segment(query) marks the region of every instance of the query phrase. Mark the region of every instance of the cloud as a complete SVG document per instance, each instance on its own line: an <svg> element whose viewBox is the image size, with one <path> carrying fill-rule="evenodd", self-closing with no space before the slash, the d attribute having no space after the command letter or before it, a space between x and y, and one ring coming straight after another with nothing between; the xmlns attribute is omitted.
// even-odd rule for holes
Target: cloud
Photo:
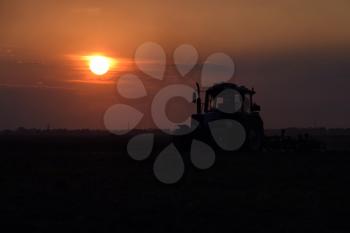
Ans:
<svg viewBox="0 0 350 233"><path fill-rule="evenodd" d="M89 84L93 84L108 85L115 84L115 81L109 80L67 80L64 82L72 83L76 83Z"/></svg>
<svg viewBox="0 0 350 233"><path fill-rule="evenodd" d="M75 88L71 88L59 86L50 86L43 84L39 83L35 85L36 84L30 85L23 84L25 85L19 84L12 84L0 83L0 88L28 88L32 89L34 88L39 90L42 89L51 89L64 90L71 91L76 90Z"/></svg>

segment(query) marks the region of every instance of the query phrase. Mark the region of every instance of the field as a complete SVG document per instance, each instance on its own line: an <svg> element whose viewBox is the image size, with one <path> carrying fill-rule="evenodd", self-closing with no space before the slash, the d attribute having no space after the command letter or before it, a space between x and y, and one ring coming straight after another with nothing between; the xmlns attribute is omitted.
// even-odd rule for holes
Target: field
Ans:
<svg viewBox="0 0 350 233"><path fill-rule="evenodd" d="M185 175L181 181L174 185L165 185L156 180L152 172L154 156L142 162L136 162L127 155L125 148L127 139L109 135L71 136L23 136L14 135L0 137L1 153L0 159L1 189L0 209L1 213L1 232L62 232L66 231L81 232L348 232L350 211L350 154L345 151L334 151L302 153L291 152L222 154L217 155L216 163L211 169L203 171L195 169L184 155L186 166ZM168 138L160 138L154 151L155 156L166 145Z"/></svg>

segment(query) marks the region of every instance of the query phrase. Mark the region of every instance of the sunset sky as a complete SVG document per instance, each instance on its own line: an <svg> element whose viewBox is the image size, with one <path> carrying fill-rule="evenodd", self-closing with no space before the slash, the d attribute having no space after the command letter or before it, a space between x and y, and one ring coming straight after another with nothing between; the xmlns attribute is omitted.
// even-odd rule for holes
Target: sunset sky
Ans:
<svg viewBox="0 0 350 233"><path fill-rule="evenodd" d="M46 0L0 0L0 129L12 129L22 126L28 128L44 128L49 124L54 128L82 128L103 129L103 115L107 108L116 102L130 103L137 107L144 107L161 85L180 82L172 66L172 53L177 46L183 44L191 44L198 50L201 62L212 52L223 52L229 54L234 60L236 68L235 82L256 88L257 93L256 102L261 105L266 128L323 126L330 127L350 127L350 13L350 0L229 0L176 1L158 0L144 1L90 0L62 1ZM146 41L153 41L163 46L169 59L164 83L160 84L138 71L133 63L133 59L136 48ZM152 94L148 97L133 103L122 99L117 95L114 80L126 72L139 74L146 87ZM88 62L82 58L99 53L119 61L102 79L90 72ZM152 127L151 119L146 119L141 127ZM198 73L195 69L191 74L194 80L198 80Z"/></svg>

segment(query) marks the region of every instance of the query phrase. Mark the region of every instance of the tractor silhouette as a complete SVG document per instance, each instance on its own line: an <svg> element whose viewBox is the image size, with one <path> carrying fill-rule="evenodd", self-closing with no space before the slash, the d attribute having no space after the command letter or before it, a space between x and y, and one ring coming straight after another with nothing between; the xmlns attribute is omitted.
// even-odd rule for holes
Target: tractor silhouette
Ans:
<svg viewBox="0 0 350 233"><path fill-rule="evenodd" d="M243 86L239 86L232 83L224 83L216 84L206 90L204 97L204 102L202 102L201 91L198 83L196 83L197 90L193 95L193 103L196 104L196 113L191 115L191 133L184 136L178 136L176 141L181 143L183 145L190 141L189 137L197 139L207 143L217 150L230 150L228 149L224 149L218 145L217 138L214 138L209 125L213 122L221 122L218 120L224 120L238 122L244 131L244 140L239 149L244 150L258 151L262 149L264 138L264 131L263 122L259 113L261 107L253 102L253 97L255 93L254 89L249 89ZM235 143L236 138L228 138L228 144ZM220 127L226 127L225 124Z"/></svg>

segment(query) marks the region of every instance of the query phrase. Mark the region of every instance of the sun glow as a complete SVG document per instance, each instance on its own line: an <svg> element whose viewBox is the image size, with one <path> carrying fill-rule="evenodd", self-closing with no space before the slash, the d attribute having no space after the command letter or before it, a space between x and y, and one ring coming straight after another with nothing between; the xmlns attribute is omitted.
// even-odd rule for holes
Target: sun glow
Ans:
<svg viewBox="0 0 350 233"><path fill-rule="evenodd" d="M103 56L92 56L90 57L89 58L89 67L91 71L91 72L97 75L103 75L107 73L110 69L112 64L112 60L110 58Z"/></svg>

